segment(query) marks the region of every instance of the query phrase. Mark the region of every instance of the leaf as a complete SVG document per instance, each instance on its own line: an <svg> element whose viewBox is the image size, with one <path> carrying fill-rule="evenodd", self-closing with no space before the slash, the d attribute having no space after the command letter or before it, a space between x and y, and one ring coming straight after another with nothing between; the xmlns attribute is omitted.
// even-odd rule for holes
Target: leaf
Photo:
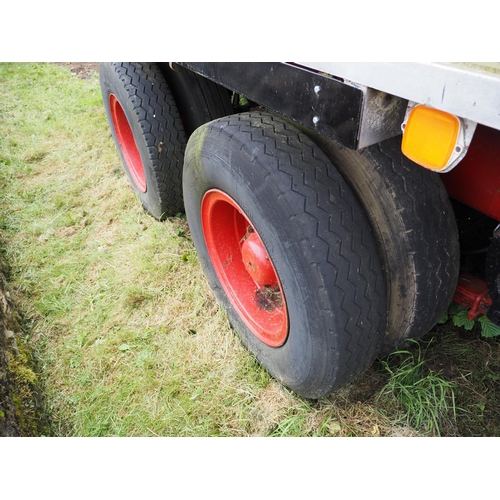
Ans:
<svg viewBox="0 0 500 500"><path fill-rule="evenodd" d="M495 325L494 323L485 316L481 316L478 320L481 325L481 335L486 338L497 337L495 336L500 336L500 326Z"/></svg>
<svg viewBox="0 0 500 500"><path fill-rule="evenodd" d="M453 322L454 325L457 326L462 327L467 330L472 330L475 324L474 320L469 320L468 318L468 314L467 310L462 310L452 316Z"/></svg>
<svg viewBox="0 0 500 500"><path fill-rule="evenodd" d="M449 317L449 315L447 311L446 311L438 321L437 324L444 324L448 321Z"/></svg>
<svg viewBox="0 0 500 500"><path fill-rule="evenodd" d="M449 315L452 316L453 316L461 312L462 311L466 310L464 307L455 302L452 302L449 307L448 310Z"/></svg>
<svg viewBox="0 0 500 500"><path fill-rule="evenodd" d="M124 344L120 345L118 349L121 351L126 351L130 349L130 346L127 344Z"/></svg>

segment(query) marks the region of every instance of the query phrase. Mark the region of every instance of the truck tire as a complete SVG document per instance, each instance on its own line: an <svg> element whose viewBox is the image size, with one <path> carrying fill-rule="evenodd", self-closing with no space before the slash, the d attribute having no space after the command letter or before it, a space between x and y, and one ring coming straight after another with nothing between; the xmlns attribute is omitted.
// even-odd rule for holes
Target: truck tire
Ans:
<svg viewBox="0 0 500 500"><path fill-rule="evenodd" d="M100 68L100 80L104 104L114 140L122 163L132 186L146 211L159 221L184 211L182 192L182 170L185 148L188 137L196 127L213 119L231 113L230 95L224 89L196 74L179 67L173 69L168 66L152 63L122 62L118 63L101 63Z"/></svg>
<svg viewBox="0 0 500 500"><path fill-rule="evenodd" d="M115 143L123 166L133 188L144 208L150 215L159 220L183 211L182 188L182 169L185 146L187 139L180 115L171 92L158 66L152 63L118 62L114 63L101 63L100 68L100 81L105 109Z"/></svg>
<svg viewBox="0 0 500 500"><path fill-rule="evenodd" d="M438 174L422 168L401 154L401 137L397 137L358 151L353 151L316 137L319 144L356 193L365 208L375 232L386 276L388 296L387 332L381 354L387 354L399 346L408 338L417 339L429 332L450 305L458 280L460 257L457 228L453 210L446 191Z"/></svg>
<svg viewBox="0 0 500 500"><path fill-rule="evenodd" d="M189 137L195 129L207 122L217 118L233 114L233 110L230 95L228 90L201 76L174 63L170 64L162 63L158 63L174 97L177 106L186 132Z"/></svg>
<svg viewBox="0 0 500 500"><path fill-rule="evenodd" d="M197 129L189 140L186 151L183 180L186 213L193 241L206 276L219 302L227 312L231 324L248 348L271 375L301 396L316 399L346 385L371 365L378 354L385 333L386 300L385 281L371 228L356 197L325 155L308 137L284 120L266 113L251 112L215 120Z"/></svg>

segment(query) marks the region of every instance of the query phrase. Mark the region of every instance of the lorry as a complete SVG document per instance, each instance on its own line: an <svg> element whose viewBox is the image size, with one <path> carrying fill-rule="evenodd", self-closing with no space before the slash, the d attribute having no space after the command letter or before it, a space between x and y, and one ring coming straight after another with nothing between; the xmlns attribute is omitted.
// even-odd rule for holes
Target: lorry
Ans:
<svg viewBox="0 0 500 500"><path fill-rule="evenodd" d="M123 167L144 209L159 221L185 212L196 251L209 284L241 340L273 377L302 397L316 399L348 385L378 358L429 332L454 301L467 308L469 320L481 315L500 326L500 63L223 63L119 63L100 64L100 83L108 121Z"/></svg>

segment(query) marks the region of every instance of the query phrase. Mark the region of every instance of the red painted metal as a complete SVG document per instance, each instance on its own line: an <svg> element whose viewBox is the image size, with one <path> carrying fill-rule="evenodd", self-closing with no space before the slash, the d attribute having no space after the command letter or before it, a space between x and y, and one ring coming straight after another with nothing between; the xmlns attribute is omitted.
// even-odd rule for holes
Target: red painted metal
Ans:
<svg viewBox="0 0 500 500"><path fill-rule="evenodd" d="M126 116L120 103L114 94L110 94L109 99L110 112L118 143L120 149L127 167L137 188L142 192L146 192L147 186L145 172L138 148L131 128Z"/></svg>
<svg viewBox="0 0 500 500"><path fill-rule="evenodd" d="M242 259L247 271L254 280L259 286L266 286L273 287L278 284L276 273L265 248L261 240L255 232L248 232L247 228L247 234L241 246Z"/></svg>
<svg viewBox="0 0 500 500"><path fill-rule="evenodd" d="M453 301L469 309L468 314L469 321L482 314L486 314L487 310L491 305L492 301L488 293L488 287L485 281L469 273L464 273L459 276L459 278Z"/></svg>
<svg viewBox="0 0 500 500"><path fill-rule="evenodd" d="M284 344L288 335L288 316L285 298L279 278L271 259L259 235L245 213L231 197L219 190L213 189L204 194L201 206L202 227L209 256L219 280L229 300L241 318L256 337L271 347L278 347Z"/></svg>
<svg viewBox="0 0 500 500"><path fill-rule="evenodd" d="M454 169L447 173L441 174L441 178L450 196L455 199L495 219L500 221L500 131L483 126L478 124L471 144L465 157Z"/></svg>

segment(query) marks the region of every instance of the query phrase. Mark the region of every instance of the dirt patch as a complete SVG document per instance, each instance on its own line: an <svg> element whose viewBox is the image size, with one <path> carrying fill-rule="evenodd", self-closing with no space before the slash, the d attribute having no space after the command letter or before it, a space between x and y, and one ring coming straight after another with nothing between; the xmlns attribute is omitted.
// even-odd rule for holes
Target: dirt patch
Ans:
<svg viewBox="0 0 500 500"><path fill-rule="evenodd" d="M25 336L23 328L24 323L17 307L15 295L9 287L6 278L8 267L3 260L0 253L0 437L16 437L20 436L33 437L44 435L49 435L48 421L42 409L42 397L36 372L31 345L25 342Z"/></svg>
<svg viewBox="0 0 500 500"><path fill-rule="evenodd" d="M72 73L73 73L80 78L84 79L88 79L93 73L98 71L99 67L99 62L63 62L61 63L55 63L61 66L69 67Z"/></svg>
<svg viewBox="0 0 500 500"><path fill-rule="evenodd" d="M18 326L14 318L12 300L4 277L0 269L0 436L20 436L21 432L19 420L16 409L12 378L9 368L10 361L18 355L17 337L15 331Z"/></svg>

